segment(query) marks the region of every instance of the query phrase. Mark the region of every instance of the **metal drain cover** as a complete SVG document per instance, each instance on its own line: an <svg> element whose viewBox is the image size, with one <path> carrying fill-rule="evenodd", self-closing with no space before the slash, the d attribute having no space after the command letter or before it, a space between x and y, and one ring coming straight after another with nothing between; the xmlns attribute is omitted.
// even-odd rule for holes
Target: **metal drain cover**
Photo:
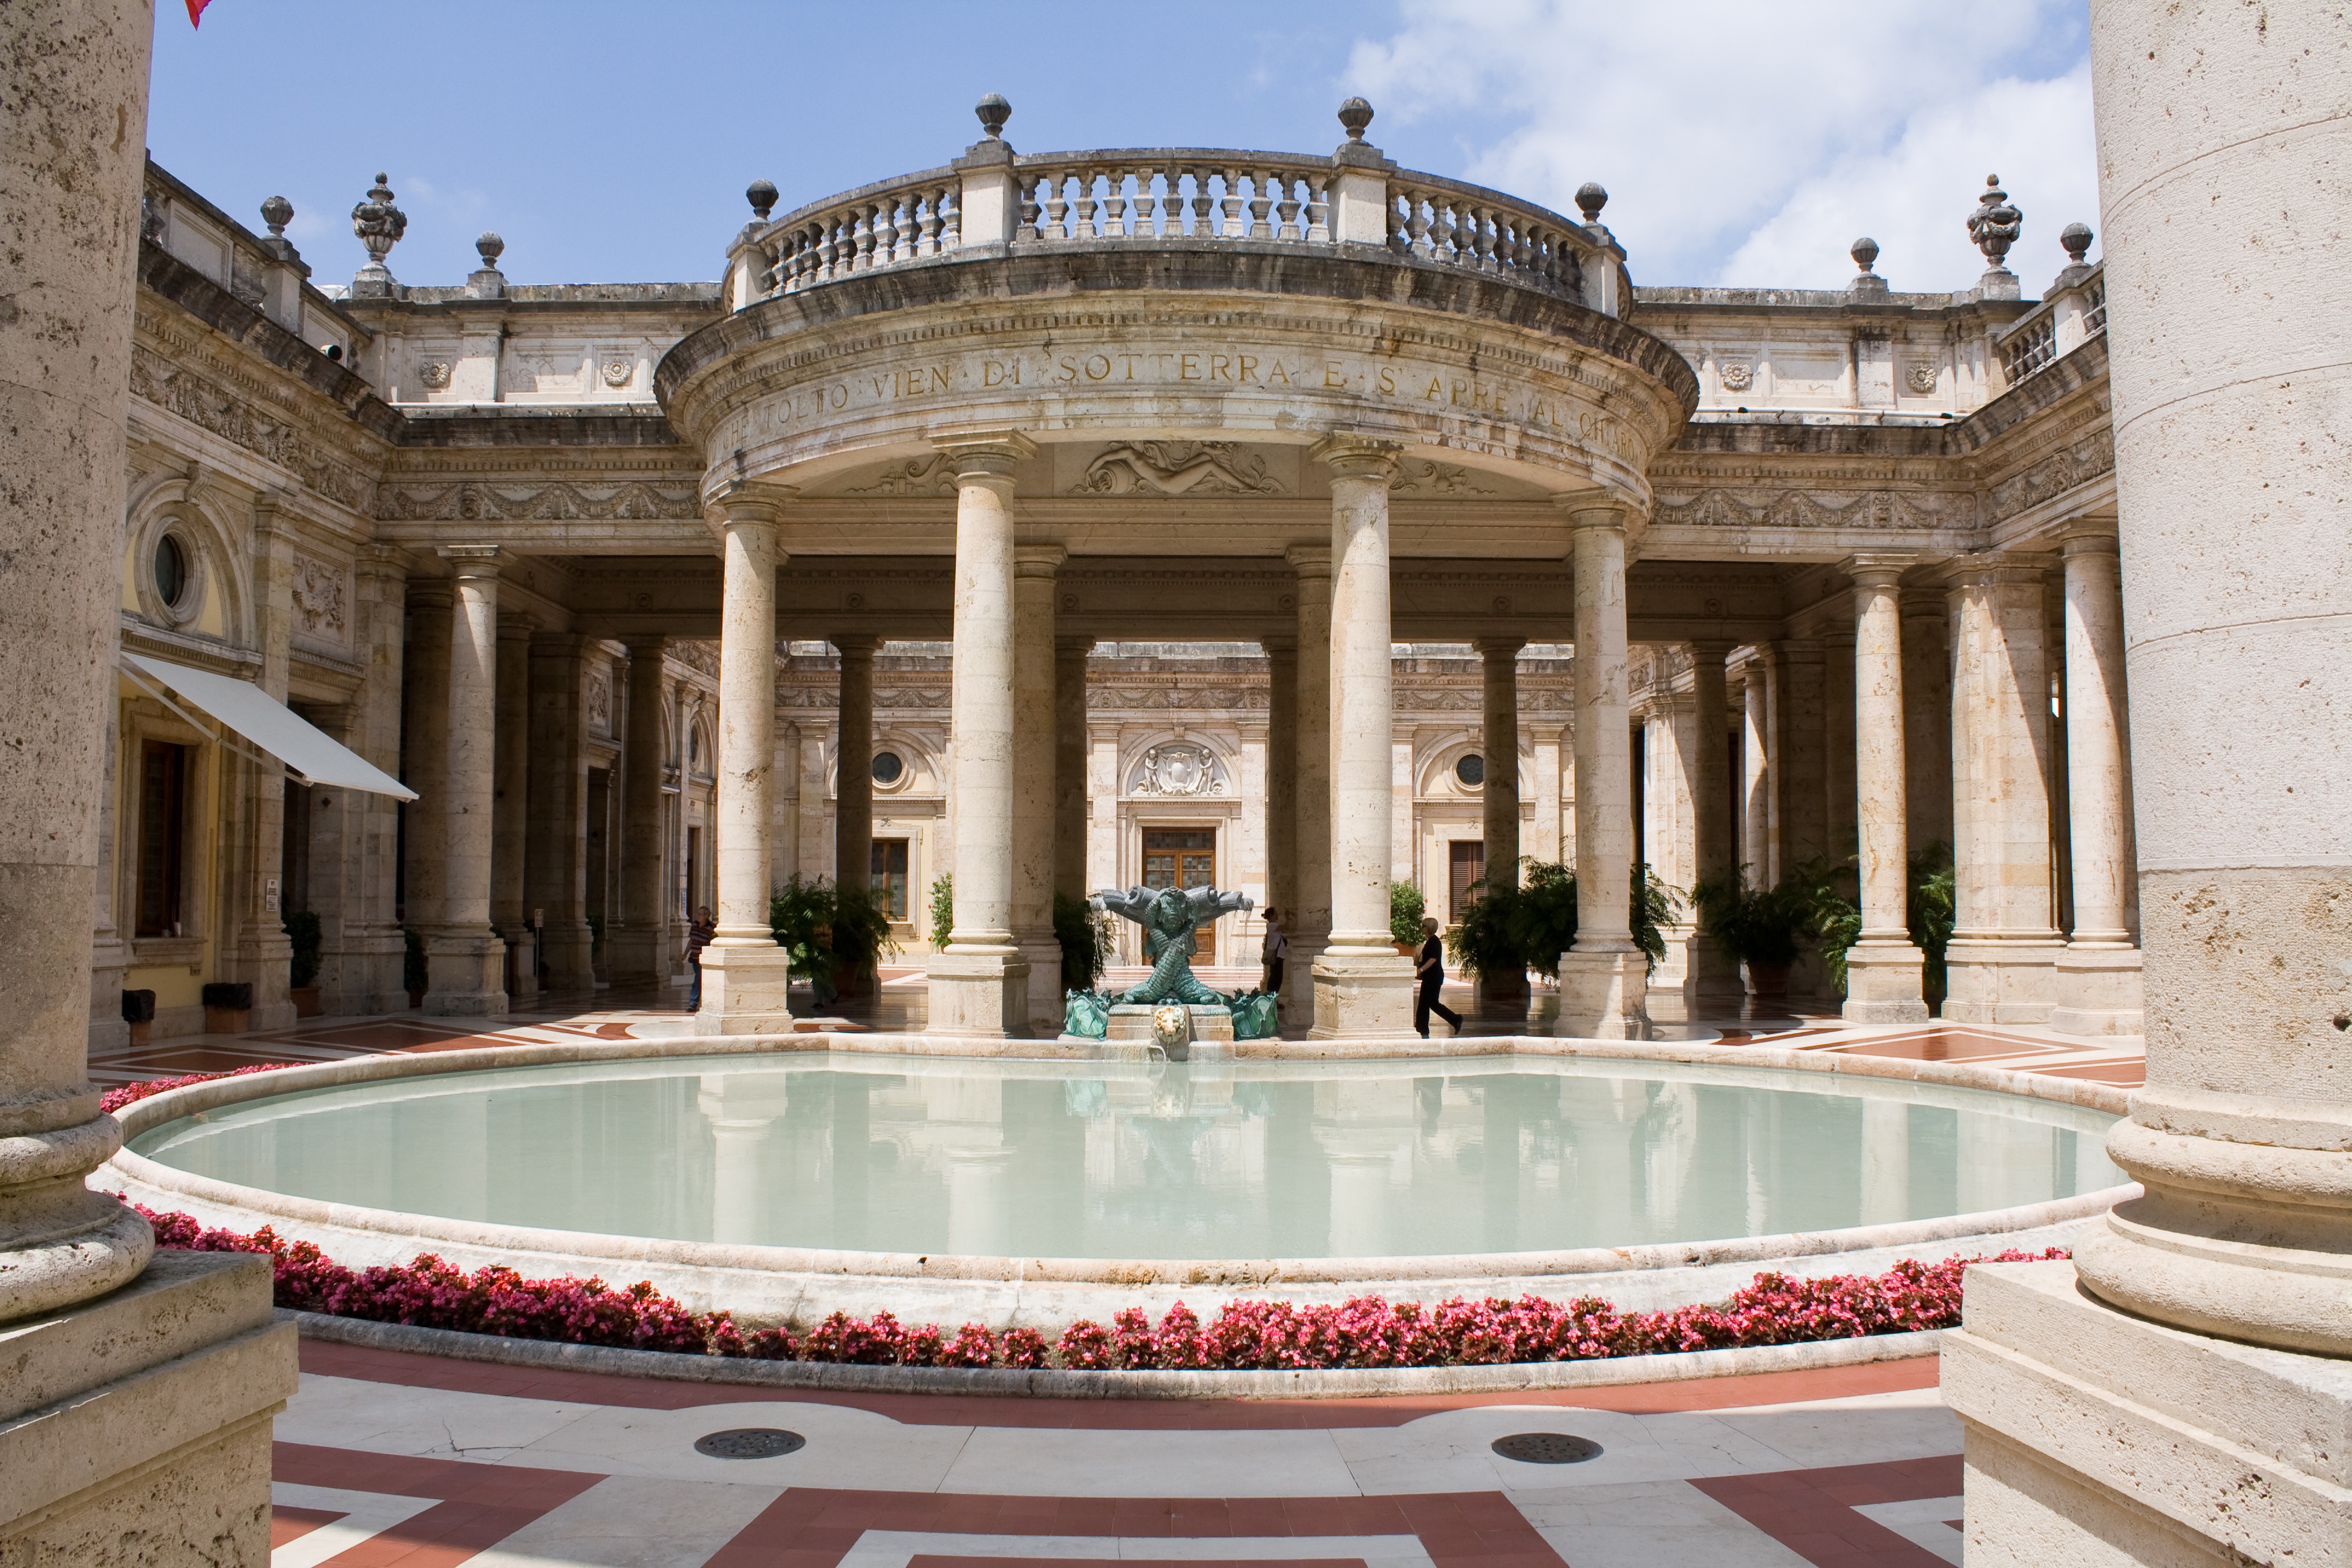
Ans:
<svg viewBox="0 0 2352 1568"><path fill-rule="evenodd" d="M709 1457L735 1459L767 1458L791 1454L807 1446L803 1436L785 1429L751 1427L721 1430L699 1437L692 1446L697 1452Z"/></svg>
<svg viewBox="0 0 2352 1568"><path fill-rule="evenodd" d="M1496 1455L1515 1461L1540 1464L1567 1464L1583 1462L1598 1457L1603 1450L1601 1445L1584 1437L1555 1432L1528 1432L1507 1436L1497 1439L1490 1446Z"/></svg>

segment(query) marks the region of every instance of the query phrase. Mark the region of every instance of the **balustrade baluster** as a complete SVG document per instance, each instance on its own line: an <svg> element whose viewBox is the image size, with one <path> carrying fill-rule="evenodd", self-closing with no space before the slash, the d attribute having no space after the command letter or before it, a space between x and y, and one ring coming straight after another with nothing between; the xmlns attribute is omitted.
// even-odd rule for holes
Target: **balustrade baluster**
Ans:
<svg viewBox="0 0 2352 1568"><path fill-rule="evenodd" d="M1190 237L1206 239L1214 237L1214 226L1211 217L1213 204L1210 193L1211 174L1206 166L1197 166L1190 170L1193 193L1190 204L1192 215Z"/></svg>
<svg viewBox="0 0 2352 1568"><path fill-rule="evenodd" d="M1432 237L1433 220L1437 209L1434 200L1424 200L1417 192L1410 197L1410 214L1411 254L1424 259L1434 259L1436 255L1435 243Z"/></svg>
<svg viewBox="0 0 2352 1568"><path fill-rule="evenodd" d="M1097 216L1097 204L1094 193L1098 172L1092 168L1087 168L1076 174L1072 238L1101 238L1101 226Z"/></svg>
<svg viewBox="0 0 2352 1568"><path fill-rule="evenodd" d="M1016 240L1034 241L1042 237L1039 226L1041 190L1044 178L1040 176L1016 176L1016 185L1020 199L1020 216L1015 237Z"/></svg>
<svg viewBox="0 0 2352 1568"><path fill-rule="evenodd" d="M1498 270L1496 254L1499 220L1491 208L1480 207L1472 209L1473 237L1476 253L1475 264L1478 269L1490 273Z"/></svg>
<svg viewBox="0 0 2352 1568"><path fill-rule="evenodd" d="M1107 172L1108 182L1104 204L1104 229L1111 238L1129 238L1132 232L1130 218L1131 204L1127 194L1128 170L1122 165L1116 165Z"/></svg>
<svg viewBox="0 0 2352 1568"><path fill-rule="evenodd" d="M961 249L961 213L960 183L951 183L943 187L937 199L941 216L940 248L942 253Z"/></svg>
<svg viewBox="0 0 2352 1568"><path fill-rule="evenodd" d="M945 196L944 188L935 188L928 194L924 203L924 212L916 254L924 257L937 256L940 250L940 237L944 225L944 216L941 205Z"/></svg>
<svg viewBox="0 0 2352 1568"><path fill-rule="evenodd" d="M1067 204L1065 195L1065 176L1057 174L1046 176L1044 187L1045 221L1041 231L1047 239L1067 239L1070 236L1066 224Z"/></svg>
<svg viewBox="0 0 2352 1568"><path fill-rule="evenodd" d="M1276 211L1279 223L1276 237L1281 241L1297 243L1306 238L1298 220L1302 204L1297 195L1297 182L1295 176L1285 174L1279 180Z"/></svg>
<svg viewBox="0 0 2352 1568"><path fill-rule="evenodd" d="M1249 239L1266 240L1274 237L1274 230L1267 218L1273 201L1268 186L1272 176L1263 169L1250 173L1252 193L1247 204L1251 219L1247 232Z"/></svg>
<svg viewBox="0 0 2352 1568"><path fill-rule="evenodd" d="M1241 174L1238 168L1229 166L1223 172L1223 184L1222 195L1222 220L1218 232L1218 237L1232 239L1243 238L1245 233L1242 213Z"/></svg>
<svg viewBox="0 0 2352 1568"><path fill-rule="evenodd" d="M897 258L897 243L900 231L897 216L900 205L898 199L886 196L875 205L875 242L870 254L869 265L886 265Z"/></svg>
<svg viewBox="0 0 2352 1568"><path fill-rule="evenodd" d="M1305 240L1311 244L1328 243L1331 238L1328 221L1328 178L1318 174L1311 174L1306 178L1307 198Z"/></svg>

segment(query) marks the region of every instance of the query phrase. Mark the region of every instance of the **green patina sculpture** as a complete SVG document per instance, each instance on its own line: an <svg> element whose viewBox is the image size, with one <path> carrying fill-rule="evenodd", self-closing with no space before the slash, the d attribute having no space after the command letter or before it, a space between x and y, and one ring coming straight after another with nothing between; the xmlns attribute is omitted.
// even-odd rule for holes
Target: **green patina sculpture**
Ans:
<svg viewBox="0 0 2352 1568"><path fill-rule="evenodd" d="M1248 910L1254 903L1246 894L1219 891L1213 888L1154 889L1139 886L1125 890L1103 889L1089 900L1090 907L1133 920L1144 929L1146 954L1153 968L1144 983L1111 999L1115 1005L1148 1005L1169 1002L1197 1005L1229 1006L1230 998L1202 984L1192 972L1197 925L1223 914Z"/></svg>

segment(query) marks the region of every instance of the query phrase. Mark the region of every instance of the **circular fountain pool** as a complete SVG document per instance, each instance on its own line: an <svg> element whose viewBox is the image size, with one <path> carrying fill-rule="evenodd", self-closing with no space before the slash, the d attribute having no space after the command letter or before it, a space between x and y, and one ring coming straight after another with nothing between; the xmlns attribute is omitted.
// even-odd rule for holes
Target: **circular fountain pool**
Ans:
<svg viewBox="0 0 2352 1568"><path fill-rule="evenodd" d="M137 1118L118 1169L149 1204L310 1237L350 1262L389 1261L428 1247L457 1261L652 1279L696 1303L799 1318L816 1306L1050 1321L1183 1293L1192 1305L1275 1286L1300 1298L1368 1288L1432 1298L1452 1289L1605 1289L1628 1306L1703 1299L1790 1256L1841 1268L2048 1239L2126 1180L2102 1152L2110 1113L2021 1095L1839 1072L1794 1072L1723 1063L1508 1056L1407 1060L1159 1062L1003 1060L812 1053L663 1057L403 1076L268 1094L267 1079L194 1115Z"/></svg>

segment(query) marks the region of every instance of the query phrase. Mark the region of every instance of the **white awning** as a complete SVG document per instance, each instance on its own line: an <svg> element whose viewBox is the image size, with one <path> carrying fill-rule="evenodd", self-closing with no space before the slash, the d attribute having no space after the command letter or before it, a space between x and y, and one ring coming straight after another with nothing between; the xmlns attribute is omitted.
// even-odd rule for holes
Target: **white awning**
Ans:
<svg viewBox="0 0 2352 1568"><path fill-rule="evenodd" d="M252 683L125 651L120 657L133 678L167 689L276 758L307 784L336 786L414 801L417 794L335 741Z"/></svg>

